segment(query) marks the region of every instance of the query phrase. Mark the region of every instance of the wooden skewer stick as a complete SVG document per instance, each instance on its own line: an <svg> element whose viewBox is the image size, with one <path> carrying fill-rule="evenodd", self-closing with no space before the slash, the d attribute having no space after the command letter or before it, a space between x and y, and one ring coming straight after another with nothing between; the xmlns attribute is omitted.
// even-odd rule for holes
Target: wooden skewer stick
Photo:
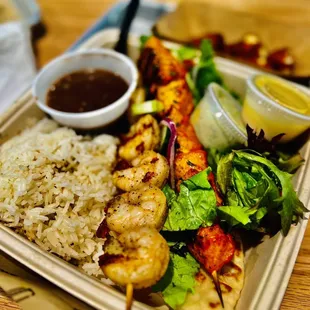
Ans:
<svg viewBox="0 0 310 310"><path fill-rule="evenodd" d="M132 283L128 283L130 284L127 284L126 289L126 310L131 310L132 305L133 301L133 287Z"/></svg>
<svg viewBox="0 0 310 310"><path fill-rule="evenodd" d="M222 295L222 293L219 280L217 271L215 270L214 270L211 275L217 292L222 306L224 309L224 303Z"/></svg>

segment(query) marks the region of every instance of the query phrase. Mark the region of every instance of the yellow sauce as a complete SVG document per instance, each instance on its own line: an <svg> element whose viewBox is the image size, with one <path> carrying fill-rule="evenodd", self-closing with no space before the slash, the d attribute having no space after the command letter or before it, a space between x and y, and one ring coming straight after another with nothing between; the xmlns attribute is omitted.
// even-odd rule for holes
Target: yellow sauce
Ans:
<svg viewBox="0 0 310 310"><path fill-rule="evenodd" d="M285 133L285 136L281 140L281 142L286 142L296 137L301 133L305 131L309 126L302 123L301 124L297 123L293 123L288 124L287 122L281 122L281 119L275 115L270 114L268 117L268 115L257 112L255 108L245 100L242 112L242 116L246 123L250 125L251 128L258 132L262 129L264 130L266 138L270 140L275 136L281 133Z"/></svg>
<svg viewBox="0 0 310 310"><path fill-rule="evenodd" d="M307 93L300 90L287 82L281 80L267 75L259 75L253 80L257 90L263 93L260 95L248 89L245 99L242 111L242 119L252 128L258 132L263 129L268 140L281 133L285 133L285 136L281 140L281 142L286 142L291 140L309 128L310 124L310 97ZM264 95L273 101L273 104L268 101L263 95Z"/></svg>
<svg viewBox="0 0 310 310"><path fill-rule="evenodd" d="M259 90L279 104L291 110L304 115L310 115L310 96L307 95L299 90L288 83L283 82L279 79L275 78L265 75L261 75L255 79L255 83Z"/></svg>

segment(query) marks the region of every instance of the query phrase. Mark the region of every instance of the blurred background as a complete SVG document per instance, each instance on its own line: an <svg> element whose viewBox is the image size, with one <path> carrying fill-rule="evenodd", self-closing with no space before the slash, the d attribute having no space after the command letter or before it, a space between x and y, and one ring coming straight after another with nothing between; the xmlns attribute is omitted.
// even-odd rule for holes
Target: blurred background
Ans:
<svg viewBox="0 0 310 310"><path fill-rule="evenodd" d="M37 62L40 67L56 56L62 53L70 46L90 27L102 16L117 3L127 1L111 0L56 0L52 1L46 0L0 0L0 23L12 20L25 20L30 25L38 54ZM250 1L244 0L228 0L224 1L210 0L146 0L142 2L154 3L155 2L175 4L182 3L187 10L189 16L197 16L197 8L200 8L201 15L205 17L204 27L200 27L204 32L209 26L207 22L210 18L202 7L208 8L209 4L224 10L228 10L238 17L243 16L237 14L244 13L255 18L262 18L270 29L280 23L282 28L287 32L291 28L295 30L309 31L310 21L310 0L296 0L293 2L290 0L254 0ZM194 35L193 19L189 25L188 17L182 11L177 16L183 18L183 30L189 27ZM254 27L253 22L245 21L244 33L248 31L247 27ZM233 15L231 21L220 21L224 25L229 24L233 27L234 17ZM306 38L298 32L294 32L299 39ZM283 31L282 36L287 37L287 34ZM298 40L299 45L306 44ZM281 36L280 32L274 39ZM270 21L274 24L269 25Z"/></svg>

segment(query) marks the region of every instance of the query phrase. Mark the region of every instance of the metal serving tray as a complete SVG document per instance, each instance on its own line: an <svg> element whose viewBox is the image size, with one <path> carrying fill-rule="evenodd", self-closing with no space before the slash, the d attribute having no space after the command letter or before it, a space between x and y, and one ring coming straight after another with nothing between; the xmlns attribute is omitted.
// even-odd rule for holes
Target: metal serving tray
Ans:
<svg viewBox="0 0 310 310"><path fill-rule="evenodd" d="M285 238L279 233L256 247L246 251L245 284L236 310L265 310L278 309L286 289L308 221L304 220L290 231L289 235ZM42 250L39 247L0 224L0 249L18 261L61 288L95 308L111 310L124 309L125 303L125 296L114 288L83 273L76 268L57 257ZM28 92L13 105L0 119L0 143L15 135L25 127L27 118L32 117L41 118L45 115L37 108L31 94ZM228 86L243 96L245 87L245 78L258 71L251 68L220 58L215 59L218 68ZM118 38L118 31L114 29L99 32L87 40L79 49L105 47L112 47ZM309 207L309 200L310 192L307 186L310 180L309 159L306 163L300 170L294 178L295 187L301 200ZM129 39L129 54L133 59L137 59L139 52L139 41L137 36L132 35ZM150 306L135 301L133 309L150 309ZM310 159L310 143L302 151L305 158Z"/></svg>

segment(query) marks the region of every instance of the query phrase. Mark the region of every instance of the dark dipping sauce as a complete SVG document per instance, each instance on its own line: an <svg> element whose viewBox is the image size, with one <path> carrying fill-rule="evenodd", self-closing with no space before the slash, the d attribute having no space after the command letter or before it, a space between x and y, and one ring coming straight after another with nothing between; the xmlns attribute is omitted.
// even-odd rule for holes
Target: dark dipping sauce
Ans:
<svg viewBox="0 0 310 310"><path fill-rule="evenodd" d="M80 113L98 110L111 104L120 98L128 89L128 84L122 77L110 71L99 69L94 70L89 70L77 71L64 76L54 83L49 89L47 95L47 105L53 109L65 112Z"/></svg>

